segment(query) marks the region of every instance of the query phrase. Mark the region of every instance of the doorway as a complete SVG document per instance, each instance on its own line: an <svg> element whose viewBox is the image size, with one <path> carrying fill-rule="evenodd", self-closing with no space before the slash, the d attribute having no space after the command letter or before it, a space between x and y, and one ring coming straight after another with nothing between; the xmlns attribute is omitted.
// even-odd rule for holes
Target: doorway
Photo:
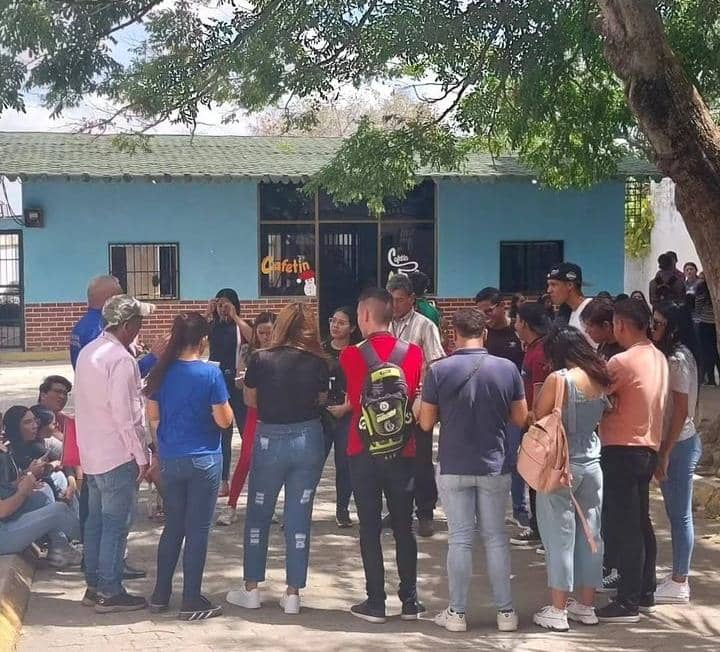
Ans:
<svg viewBox="0 0 720 652"><path fill-rule="evenodd" d="M24 310L22 254L22 231L5 231L0 233L0 349L22 349L24 345Z"/></svg>
<svg viewBox="0 0 720 652"><path fill-rule="evenodd" d="M376 287L378 283L378 222L345 223L320 223L319 228L319 313L321 332L325 338L329 330L328 321L335 309L342 306L350 306L354 308L360 293L367 287Z"/></svg>

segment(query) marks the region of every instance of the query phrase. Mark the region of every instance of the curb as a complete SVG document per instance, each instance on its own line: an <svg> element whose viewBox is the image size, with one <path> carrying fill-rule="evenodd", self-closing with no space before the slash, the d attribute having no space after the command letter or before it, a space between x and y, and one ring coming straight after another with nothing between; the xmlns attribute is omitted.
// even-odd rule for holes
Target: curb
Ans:
<svg viewBox="0 0 720 652"><path fill-rule="evenodd" d="M22 626L22 622L27 606L35 568L31 552L27 551L20 555L0 555L0 652L14 651Z"/></svg>

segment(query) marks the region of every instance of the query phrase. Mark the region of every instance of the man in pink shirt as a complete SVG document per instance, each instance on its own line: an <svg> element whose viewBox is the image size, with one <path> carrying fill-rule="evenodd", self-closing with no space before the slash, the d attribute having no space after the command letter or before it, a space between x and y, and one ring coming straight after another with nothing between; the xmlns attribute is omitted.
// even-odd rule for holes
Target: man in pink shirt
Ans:
<svg viewBox="0 0 720 652"><path fill-rule="evenodd" d="M125 547L135 505L138 485L147 470L145 428L140 373L136 360L128 349L141 329L143 318L153 313L154 306L140 302L128 295L116 295L107 300L101 313L107 326L101 335L82 349L77 360L75 386L75 404L78 448L89 491L89 510L84 533L84 552L87 589L82 602L100 613L137 610L147 606L144 598L126 593L122 585Z"/></svg>
<svg viewBox="0 0 720 652"><path fill-rule="evenodd" d="M605 622L633 623L639 621L639 611L650 612L654 610L656 547L655 537L649 511L649 486L657 466L668 386L668 365L665 357L647 337L651 314L645 302L628 299L615 304L613 327L615 337L625 351L612 357L607 365L612 379L611 394L613 409L605 414L600 425L600 436L603 447L601 460L605 485L604 492L607 537L616 553L619 576L616 601L596 611L598 618Z"/></svg>

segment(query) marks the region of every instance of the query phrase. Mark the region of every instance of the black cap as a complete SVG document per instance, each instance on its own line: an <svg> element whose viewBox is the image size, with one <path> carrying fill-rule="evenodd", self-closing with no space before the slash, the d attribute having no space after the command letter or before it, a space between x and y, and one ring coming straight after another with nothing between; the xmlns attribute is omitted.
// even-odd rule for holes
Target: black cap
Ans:
<svg viewBox="0 0 720 652"><path fill-rule="evenodd" d="M571 282L581 286L583 282L582 275L582 270L580 266L572 263L565 262L552 269L547 275L548 280L556 280L564 282Z"/></svg>

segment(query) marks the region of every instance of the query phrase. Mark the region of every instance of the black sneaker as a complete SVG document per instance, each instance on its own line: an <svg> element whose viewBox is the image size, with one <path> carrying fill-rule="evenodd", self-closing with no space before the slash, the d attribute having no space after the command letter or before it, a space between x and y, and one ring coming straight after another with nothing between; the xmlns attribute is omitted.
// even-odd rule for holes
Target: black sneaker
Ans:
<svg viewBox="0 0 720 652"><path fill-rule="evenodd" d="M370 605L367 600L359 604L352 606L350 610L352 615L371 623L382 624L386 622L386 614L384 605L381 607L375 607Z"/></svg>
<svg viewBox="0 0 720 652"><path fill-rule="evenodd" d="M350 517L349 511L347 510L340 510L336 511L336 523L339 528L350 528L353 526L353 522Z"/></svg>
<svg viewBox="0 0 720 652"><path fill-rule="evenodd" d="M432 518L422 518L418 520L417 532L418 536L425 538L433 537L434 533L434 526Z"/></svg>
<svg viewBox="0 0 720 652"><path fill-rule="evenodd" d="M111 597L98 596L98 600L95 606L95 612L100 613L128 612L147 608L147 602L144 597L129 594L125 591Z"/></svg>
<svg viewBox="0 0 720 652"><path fill-rule="evenodd" d="M613 601L606 606L596 610L596 614L600 622L625 624L638 623L640 620L639 611L636 609L632 609L617 601Z"/></svg>
<svg viewBox="0 0 720 652"><path fill-rule="evenodd" d="M181 609L178 615L179 620L193 621L204 620L222 615L223 611L221 606L215 605L202 595L197 599L187 603L183 601Z"/></svg>
<svg viewBox="0 0 720 652"><path fill-rule="evenodd" d="M144 570L131 567L126 561L124 568L123 576L123 580L133 580L142 579L146 577L148 573Z"/></svg>
<svg viewBox="0 0 720 652"><path fill-rule="evenodd" d="M510 544L517 546L523 546L527 547L536 545L542 541L538 533L529 528L525 528L518 534L510 538Z"/></svg>
<svg viewBox="0 0 720 652"><path fill-rule="evenodd" d="M620 577L616 570L612 570L608 575L604 576L602 582L602 586L597 589L597 593L612 594L616 594L619 585Z"/></svg>
<svg viewBox="0 0 720 652"><path fill-rule="evenodd" d="M649 594L641 597L639 603L639 611L644 614L652 614L656 612L656 604L655 600L654 593Z"/></svg>
<svg viewBox="0 0 720 652"><path fill-rule="evenodd" d="M164 613L168 611L169 607L169 598L162 597L160 594L153 593L149 600L148 607L151 613L156 614Z"/></svg>
<svg viewBox="0 0 720 652"><path fill-rule="evenodd" d="M81 601L82 605L90 607L94 607L97 603L99 599L96 589L90 588L88 587Z"/></svg>
<svg viewBox="0 0 720 652"><path fill-rule="evenodd" d="M401 620L417 620L418 616L426 612L425 606L417 600L409 600L402 603Z"/></svg>

